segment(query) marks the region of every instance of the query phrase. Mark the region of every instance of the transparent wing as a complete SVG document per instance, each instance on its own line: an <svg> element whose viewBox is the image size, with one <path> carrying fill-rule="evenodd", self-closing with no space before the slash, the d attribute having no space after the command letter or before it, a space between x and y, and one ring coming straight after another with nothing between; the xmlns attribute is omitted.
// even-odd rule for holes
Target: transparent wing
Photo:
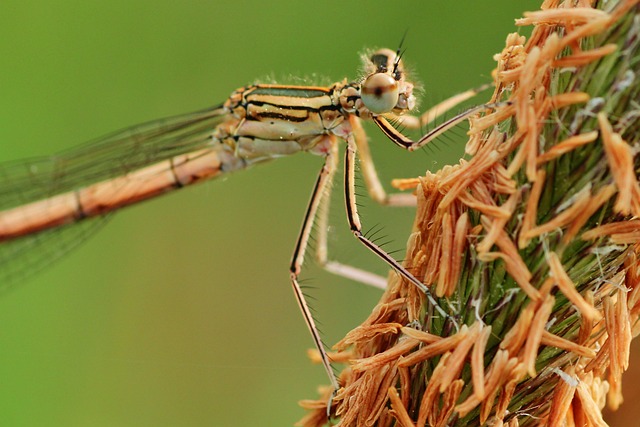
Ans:
<svg viewBox="0 0 640 427"><path fill-rule="evenodd" d="M53 229L46 230L38 233L4 242L0 246L0 295L25 281L30 277L58 260L80 245L106 223L111 214L95 217L79 222Z"/></svg>
<svg viewBox="0 0 640 427"><path fill-rule="evenodd" d="M127 128L121 130L49 157L22 160L0 164L0 211L13 207L84 187L90 184L120 176L135 170L176 156L203 148L210 144L214 129L224 118L222 107L216 107L182 115L160 119Z"/></svg>
<svg viewBox="0 0 640 427"><path fill-rule="evenodd" d="M118 131L47 158L33 158L0 164L0 211L77 189L98 182L110 179L173 157L203 148L211 144L214 129L225 117L220 106L199 111L152 121ZM0 293L20 283L30 276L63 256L83 242L106 222L109 215L97 217L0 243Z"/></svg>

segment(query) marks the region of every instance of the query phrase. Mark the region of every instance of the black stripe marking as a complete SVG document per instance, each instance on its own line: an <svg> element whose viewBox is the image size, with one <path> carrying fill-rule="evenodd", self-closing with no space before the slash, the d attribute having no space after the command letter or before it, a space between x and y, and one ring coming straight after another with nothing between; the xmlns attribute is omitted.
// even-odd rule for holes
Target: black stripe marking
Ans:
<svg viewBox="0 0 640 427"><path fill-rule="evenodd" d="M258 113L256 116L257 119L263 119L263 118L267 119L271 118L273 119L277 119L290 122L304 122L308 120L308 116L303 117L293 116L289 116L281 113L271 112L265 112L263 113Z"/></svg>
<svg viewBox="0 0 640 427"><path fill-rule="evenodd" d="M74 196L76 203L76 208L73 217L76 220L81 220L87 217L87 215L84 210L83 204L82 203L80 193L81 190L77 190L75 191L74 192Z"/></svg>
<svg viewBox="0 0 640 427"><path fill-rule="evenodd" d="M270 86L266 87L256 86L251 94L292 97L305 98L312 98L326 96L331 94L332 89L328 89L324 90L318 89L283 87L278 87Z"/></svg>
<svg viewBox="0 0 640 427"><path fill-rule="evenodd" d="M176 171L175 168L174 158L173 157L169 159L170 166L170 170L174 180L173 187L177 189L184 187L184 186L180 181Z"/></svg>
<svg viewBox="0 0 640 427"><path fill-rule="evenodd" d="M250 100L242 106L246 108L250 105L253 105L257 107L270 106L283 109L314 112L331 111L337 111L341 110L341 107L333 104L321 106L322 107L317 108L305 106L289 105L278 104L261 101Z"/></svg>

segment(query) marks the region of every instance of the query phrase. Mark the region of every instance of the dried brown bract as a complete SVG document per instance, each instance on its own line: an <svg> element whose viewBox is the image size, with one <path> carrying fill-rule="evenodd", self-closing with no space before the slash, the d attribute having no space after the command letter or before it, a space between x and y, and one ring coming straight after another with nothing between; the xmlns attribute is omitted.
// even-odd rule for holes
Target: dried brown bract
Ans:
<svg viewBox="0 0 640 427"><path fill-rule="evenodd" d="M640 0L582 1L545 0L540 11L526 13L516 24L534 26L530 39L510 33L503 51L496 55L495 89L489 102L501 105L472 121L467 160L417 179L397 181L398 187L415 189L419 204L404 266L427 285L449 317L443 319L416 288L392 274L387 289L371 316L335 347L350 359L341 376L342 387L333 398L330 409L339 426L582 426L605 426L601 412L605 404L615 409L622 403L621 376L628 367L630 339L639 333L640 297ZM304 403L311 412L299 425L307 427L325 425L329 394L326 390L319 401Z"/></svg>

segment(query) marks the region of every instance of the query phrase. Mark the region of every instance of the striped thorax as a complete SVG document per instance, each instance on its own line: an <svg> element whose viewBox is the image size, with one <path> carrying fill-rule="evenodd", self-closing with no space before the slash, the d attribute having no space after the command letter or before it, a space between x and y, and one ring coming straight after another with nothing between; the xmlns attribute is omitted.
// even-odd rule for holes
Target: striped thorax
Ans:
<svg viewBox="0 0 640 427"><path fill-rule="evenodd" d="M351 133L347 119L350 114L369 120L375 114L393 113L399 116L412 109L415 104L413 85L405 80L405 72L395 51L383 48L364 58L364 70L368 73L361 82L338 82L329 87L320 87L277 85L254 85L241 88L235 91L223 105L228 114L228 120L217 129L216 138L231 146L238 157L245 159L251 163L303 151L319 154L326 154L326 148L322 143L330 133L343 138Z"/></svg>

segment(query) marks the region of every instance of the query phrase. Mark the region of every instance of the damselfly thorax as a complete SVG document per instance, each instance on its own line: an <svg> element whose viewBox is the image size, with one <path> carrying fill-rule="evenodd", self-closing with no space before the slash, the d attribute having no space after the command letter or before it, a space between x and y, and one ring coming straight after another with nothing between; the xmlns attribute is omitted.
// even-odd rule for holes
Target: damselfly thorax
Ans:
<svg viewBox="0 0 640 427"><path fill-rule="evenodd" d="M329 149L330 134L346 140L354 132L348 119L352 115L366 119L381 111L403 114L413 108L415 101L412 84L404 80L401 64L397 62L394 78L387 73L394 68L395 52L383 48L371 57L378 62L376 71L362 83L342 81L329 87L287 86L283 85L254 85L236 90L224 105L225 111L229 113L228 118L218 129L215 138L226 143L233 148L236 156L252 161L304 151L325 155Z"/></svg>

